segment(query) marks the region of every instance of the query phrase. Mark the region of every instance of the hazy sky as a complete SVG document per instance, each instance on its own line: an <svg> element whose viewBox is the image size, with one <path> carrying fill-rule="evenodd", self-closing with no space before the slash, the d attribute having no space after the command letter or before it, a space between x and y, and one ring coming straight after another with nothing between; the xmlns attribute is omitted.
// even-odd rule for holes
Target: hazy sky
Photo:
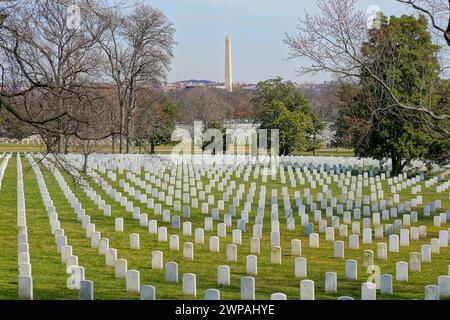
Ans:
<svg viewBox="0 0 450 320"><path fill-rule="evenodd" d="M299 0L146 0L147 3L162 10L175 25L177 45L171 71L168 77L168 81L174 81L192 79L204 79L216 81L223 81L224 75L224 41L227 33L231 35L233 55L233 81L252 83L278 76L298 82L311 81L320 82L331 79L324 75L298 77L295 71L302 62L301 60L285 60L288 56L288 49L283 43L284 33L295 34L299 16L303 16L305 10L312 13L317 10L314 0L303 1ZM371 5L376 5L387 15L397 15L407 11L405 7L393 0L359 0L360 8L365 11Z"/></svg>

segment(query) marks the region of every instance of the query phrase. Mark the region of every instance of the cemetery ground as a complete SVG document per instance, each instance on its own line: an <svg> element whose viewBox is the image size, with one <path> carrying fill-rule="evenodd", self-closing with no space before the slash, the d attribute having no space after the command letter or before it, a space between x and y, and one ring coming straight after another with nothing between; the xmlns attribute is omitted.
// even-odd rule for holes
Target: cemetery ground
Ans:
<svg viewBox="0 0 450 320"><path fill-rule="evenodd" d="M18 143L12 144L4 144L0 143L0 152L45 152L46 146L42 144L22 144ZM338 157L347 156L351 157L354 156L353 150L341 149L322 148L315 151L316 156L334 156ZM169 145L162 145L160 146L156 146L155 149L156 153L161 154L168 154L173 150L173 146ZM98 148L97 152L102 153L107 153L111 152L112 148L110 145L105 145ZM298 152L294 155L312 156L314 152L308 152ZM133 153L140 153L138 147L133 147Z"/></svg>
<svg viewBox="0 0 450 320"><path fill-rule="evenodd" d="M416 241L410 241L409 247L400 247L399 252L388 252L388 260L377 260L377 242L390 243L385 233L382 239L374 239L370 245L359 242L359 249L349 249L348 238L340 236L339 229L335 229L335 240L345 241L345 259L334 258L334 241L325 241L325 233L319 232L316 222L313 231L319 233L320 248L310 248L310 237L306 235L297 215L294 192L298 190L302 194L308 183L291 188L288 184L281 183L278 175L274 182L270 177L263 183L260 177L253 179L253 171L248 181L232 175L231 179L248 190L252 182L257 182L256 197L262 184L266 186L264 222L257 267L257 275L251 275L255 280L255 299L270 299L271 294L278 292L286 294L289 300L300 299L300 281L304 279L314 280L315 299L335 299L341 296L350 296L356 299L361 299L361 284L370 277L363 266L363 250L373 250L375 264L381 268L381 274L391 274L393 278L393 295L377 293L377 299L423 299L426 285L437 285L439 275L449 275L450 251L448 247L440 248L440 254L432 253L432 263L421 263L421 272L409 271L408 282L396 281L396 261L410 261L410 252L421 252L421 246L430 243L430 239L439 237L439 231L448 228L449 222L441 227L434 227L433 216L450 209L449 190L437 194L435 185L426 188L423 180L419 184L422 189L423 205L418 205L419 219L413 226L423 225L427 227L427 236ZM174 229L171 222L163 222L161 216L130 196L135 207L139 207L141 214L148 213L148 219L158 220L158 227L166 226L168 235L179 235L179 250L170 250L169 242L159 242L156 234L151 234L128 212L91 179L86 178L90 185L111 207L111 216L106 216L68 173L59 168L66 181L103 238L108 238L110 246L117 249L117 258L128 259L128 270L140 270L140 284L156 286L156 299L193 299L183 294L182 277L184 273L196 273L197 299L203 299L205 290L211 288L220 289L221 300L241 299L241 278L246 276L246 256L250 254L251 223L247 224L247 231L242 233L242 244L237 246L238 257L236 262L227 261L226 246L232 243L231 231L237 228L234 216L232 228L227 228L227 236L220 239L220 252L209 252L209 238L217 235L217 223L221 223L230 203L225 203L225 209L220 211L220 221L215 221L213 231L205 231L203 244L194 243L194 260L183 259L183 243L194 242L194 229L203 227L206 215L201 210L201 200L197 208L190 208L190 219L181 218L181 223L189 220L192 224L192 236L184 236L182 228ZM34 299L78 299L78 291L67 288L68 274L56 247L49 220L39 189L38 181L26 157L21 153L30 259L32 268ZM127 292L124 278L115 278L114 267L105 266L105 256L99 255L98 248L91 248L91 242L54 176L43 164L38 163L60 222L79 264L85 268L85 279L93 281L95 299L140 299L140 294ZM17 240L17 154L13 153L5 170L0 193L0 299L18 299ZM277 188L280 204L280 236L282 264L271 264L271 191ZM295 277L295 260L298 256L291 255L291 242L294 238L301 240L301 257L307 258L307 277ZM283 215L281 189L287 186L295 220L295 231L289 231ZM345 276L345 262L348 258L358 260L358 271L357 280L347 280ZM127 177L125 171L113 181L106 174L94 169L110 186L124 193L118 181L123 179L138 189ZM230 266L230 286L217 285L217 267L222 265ZM178 262L178 283L166 282L166 262ZM331 293L324 290L326 272L337 272L337 293ZM152 269L152 254L154 250L163 251L165 267L161 270ZM435 200L441 200L441 207L429 216L423 215L423 206ZM130 249L130 236L133 232L140 235L140 249ZM401 201L410 200L413 196L410 187L398 192ZM124 219L124 232L115 232L115 217ZM222 198L224 192L214 187L205 196L214 195L216 201ZM381 181L385 200L392 195L386 179ZM155 197L155 204L160 203L163 209L170 209L172 215L181 214ZM334 181L329 187L335 196L340 195L340 189ZM256 203L249 214L250 222L255 219ZM320 191L319 187L310 191L315 200ZM238 215L245 208L242 200L236 210ZM331 219L323 211L322 218L332 225ZM202 176L203 186L209 183L207 176ZM370 188L364 186L363 195L370 194ZM314 221L314 213L309 213L309 222ZM145 180L143 169L137 177ZM387 223L393 223L395 219L391 217ZM352 234L350 223L348 234Z"/></svg>

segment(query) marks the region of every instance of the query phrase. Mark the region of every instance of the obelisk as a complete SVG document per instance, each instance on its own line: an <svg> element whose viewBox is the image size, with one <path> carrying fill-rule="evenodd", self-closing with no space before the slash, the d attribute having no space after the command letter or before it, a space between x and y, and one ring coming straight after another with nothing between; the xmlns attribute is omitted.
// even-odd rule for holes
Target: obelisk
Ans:
<svg viewBox="0 0 450 320"><path fill-rule="evenodd" d="M232 92L233 88L232 75L232 63L231 44L231 40L229 34L227 34L225 42L225 85L226 89L230 92Z"/></svg>

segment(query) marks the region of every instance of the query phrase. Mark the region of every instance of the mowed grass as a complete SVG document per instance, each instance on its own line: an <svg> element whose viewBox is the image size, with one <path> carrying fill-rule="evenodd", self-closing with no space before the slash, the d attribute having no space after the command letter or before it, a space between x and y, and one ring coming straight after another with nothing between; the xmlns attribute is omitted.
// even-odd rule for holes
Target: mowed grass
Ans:
<svg viewBox="0 0 450 320"><path fill-rule="evenodd" d="M294 278L294 258L290 253L290 240L298 239L302 240L302 256L307 258L308 278L315 281L316 299L334 299L338 296L349 295L359 300L361 283L366 281L368 277L362 265L363 250L369 249L375 252L375 264L380 266L382 273L391 273L394 278L394 296L376 295L380 299L424 299L424 285L437 284L437 276L447 274L450 261L449 248L441 248L441 254L433 254L431 264L422 263L421 273L409 272L409 283L395 282L395 263L399 261L409 262L409 252L420 252L420 245L427 243L438 234L439 229L432 226L432 218L420 216L419 225L428 225L428 237L417 242L411 241L409 247L401 247L400 253L388 253L388 261L376 260L377 242L389 242L386 237L382 240L374 240L372 245L363 245L361 240L359 250L349 250L348 239L339 238L339 231L335 230L335 240L345 240L345 258L333 259L333 241L325 241L325 235L320 233L320 249L309 248L309 238L305 236L299 217L296 217L296 231L287 231L284 219L281 192L282 185L278 174L276 182L268 176L266 199L266 205L261 252L258 258L258 274L256 278L256 299L269 299L272 293L279 292L286 293L289 299L299 299L299 285L301 278ZM204 218L199 209L191 208L192 237L182 236L182 230L173 230L170 223L163 223L161 216L124 193L119 187L118 181L125 178L125 174L119 175L116 182L109 180L106 175L101 175L112 186L122 193L152 219L158 220L158 226L168 226L168 236L176 234L180 237L180 251L169 250L169 243L158 243L156 235L149 235L146 228L140 226L135 219L91 181L91 185L112 208L112 217L106 217L69 176L60 170L102 236L110 240L110 246L118 249L118 258L128 259L128 269L138 269L141 273L141 285L147 284L156 286L158 299L186 299L182 294L182 273L191 272L197 274L197 299L203 299L204 290L211 288L220 288L222 299L240 299L240 278L245 276L245 257L250 254L250 241L259 193L259 187L263 184L261 179L246 182L241 178L232 177L236 182L236 188L243 183L247 191L253 181L258 183L247 232L243 233L242 245L238 245L238 262L232 263L226 261L226 244L232 243L231 231L237 227L236 217L233 218L233 228L227 228L227 238L220 239L220 253L209 253L209 236L216 236L217 228L215 223L213 232L205 232L205 245L194 244L194 261L187 261L182 258L182 249L185 242L194 242L194 229L204 226ZM22 162L25 172L24 181L31 260L33 273L35 299L77 299L77 292L66 287L68 276L58 254L47 216L41 198L34 172L30 170L28 160L22 156ZM114 268L105 266L105 257L98 254L98 250L91 248L90 241L52 174L45 167L40 166L61 223L80 265L86 268L86 279L94 281L95 299L139 299L138 295L126 293L125 280L114 278ZM2 218L0 226L1 243L0 258L0 299L17 299L17 258L16 155L9 162L0 194ZM282 255L282 265L270 265L270 195L272 189L278 189L279 196ZM165 270L151 270L151 252L155 250L164 251L164 263L172 261L179 264L179 283L172 284L165 281ZM424 204L438 198L442 200L442 213L450 208L448 193L435 194L435 186L426 189L422 182ZM228 265L231 269L231 287L217 287L217 269L218 265ZM338 276L338 294L324 293L325 272L334 271ZM358 281L345 280L344 274L345 259L357 259L358 263ZM129 250L129 233L140 233L141 250ZM125 233L115 233L113 219L117 217L124 217ZM300 186L297 181L297 188L288 188L291 199L291 207L295 209L294 192L310 186ZM399 193L401 202L410 198L411 187ZM212 188L216 203L224 193ZM243 207L246 196L246 192L237 209L238 217ZM385 199L390 195L390 189L384 180ZM338 195L337 183L331 186L334 196ZM208 183L206 177L202 177L203 185ZM364 194L370 192L369 188L364 187ZM326 218L330 227L332 219ZM171 210L171 214L183 215ZM315 194L321 189L316 189L311 193ZM318 233L318 227L316 223L314 229ZM141 180L145 176L142 170ZM221 212L221 221L225 212ZM181 222L188 221L181 217ZM227 212L229 202L225 207Z"/></svg>
<svg viewBox="0 0 450 320"><path fill-rule="evenodd" d="M42 144L43 145L22 144L18 143L14 144L0 144L0 152L46 152L46 146ZM319 156L351 157L355 156L354 150L341 149L337 149L321 148L316 151L314 155ZM155 147L155 152L161 154L166 154L171 153L174 147L173 145L161 145ZM96 152L101 153L112 153L112 145L101 145L96 148ZM236 148L235 146L231 146L233 152L238 153L244 153L249 154L251 149L247 146L243 148ZM144 153L146 149L137 147L133 147L132 150L133 153ZM313 156L313 152L296 152L292 155ZM70 152L77 152L77 150L70 148L69 149Z"/></svg>

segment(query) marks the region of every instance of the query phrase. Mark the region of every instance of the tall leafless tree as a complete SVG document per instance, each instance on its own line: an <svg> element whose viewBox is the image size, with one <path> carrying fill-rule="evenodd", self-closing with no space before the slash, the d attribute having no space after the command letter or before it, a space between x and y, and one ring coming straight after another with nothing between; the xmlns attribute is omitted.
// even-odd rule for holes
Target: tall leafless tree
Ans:
<svg viewBox="0 0 450 320"><path fill-rule="evenodd" d="M131 146L132 119L136 105L136 95L142 85L150 81L159 81L164 78L169 68L173 55L172 51L175 44L174 37L175 30L171 22L162 12L147 5L138 5L131 14L124 16L119 10L110 10L106 12L100 12L98 16L100 22L106 30L102 35L99 42L108 62L107 73L109 78L114 82L119 105L119 126L120 152L123 152L124 138L126 143L126 153L130 152Z"/></svg>
<svg viewBox="0 0 450 320"><path fill-rule="evenodd" d="M100 120L98 105L99 98L95 90L95 81L100 63L97 44L99 37L103 32L101 25L96 24L92 14L92 7L95 3L91 0L77 1L82 18L75 24L70 20L69 1L33 0L29 1L6 1L2 7L3 18L0 35L0 53L1 75L0 100L2 106L18 119L33 126L43 137L49 149L53 150L60 145L62 136L74 136L80 139L102 139L110 133L97 131L95 136L84 137L86 127L95 127Z"/></svg>

